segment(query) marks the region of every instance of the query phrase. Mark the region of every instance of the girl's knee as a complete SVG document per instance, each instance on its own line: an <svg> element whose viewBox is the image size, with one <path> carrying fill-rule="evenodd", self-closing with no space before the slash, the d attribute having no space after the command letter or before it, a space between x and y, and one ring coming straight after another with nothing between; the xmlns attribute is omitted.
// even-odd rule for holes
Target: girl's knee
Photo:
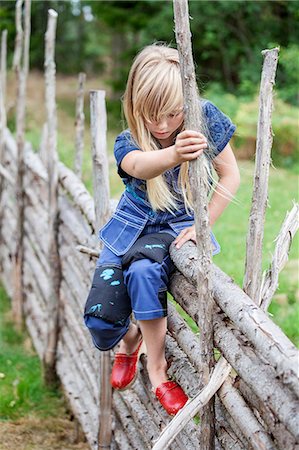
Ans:
<svg viewBox="0 0 299 450"><path fill-rule="evenodd" d="M84 317L85 324L89 330L95 347L102 351L106 351L112 349L123 337L127 333L129 326L130 321L129 318L123 323L112 323L100 318L86 315Z"/></svg>
<svg viewBox="0 0 299 450"><path fill-rule="evenodd" d="M149 273L154 273L158 271L160 264L149 259L141 259L135 261L130 265L126 271L126 275L131 276L135 278L142 278L149 275Z"/></svg>

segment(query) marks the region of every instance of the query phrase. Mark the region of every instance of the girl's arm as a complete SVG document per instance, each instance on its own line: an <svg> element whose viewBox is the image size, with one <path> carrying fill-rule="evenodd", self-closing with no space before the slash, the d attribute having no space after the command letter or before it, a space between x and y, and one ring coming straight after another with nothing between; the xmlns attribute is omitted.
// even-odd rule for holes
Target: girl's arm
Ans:
<svg viewBox="0 0 299 450"><path fill-rule="evenodd" d="M235 157L230 145L231 144L227 144L223 151L213 160L213 165L219 177L219 179L208 206L210 224L211 228L215 222L230 202L237 191L240 183L240 176L239 171ZM195 226L194 225L183 230L174 241L178 249L187 241L190 240L196 242Z"/></svg>
<svg viewBox="0 0 299 450"><path fill-rule="evenodd" d="M121 163L122 170L132 177L140 179L147 180L155 177L183 162L193 160L199 156L207 146L207 140L201 133L189 130L185 130L177 135L175 144L157 151L147 152L139 151L141 150L132 151L124 157Z"/></svg>

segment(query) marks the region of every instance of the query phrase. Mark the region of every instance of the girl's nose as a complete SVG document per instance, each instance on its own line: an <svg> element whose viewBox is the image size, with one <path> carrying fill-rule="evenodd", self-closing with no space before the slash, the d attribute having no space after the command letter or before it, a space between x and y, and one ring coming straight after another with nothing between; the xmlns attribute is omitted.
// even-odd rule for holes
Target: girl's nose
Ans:
<svg viewBox="0 0 299 450"><path fill-rule="evenodd" d="M163 129L167 128L167 120L165 119L160 121L159 121L157 125L157 126L159 130L163 130Z"/></svg>

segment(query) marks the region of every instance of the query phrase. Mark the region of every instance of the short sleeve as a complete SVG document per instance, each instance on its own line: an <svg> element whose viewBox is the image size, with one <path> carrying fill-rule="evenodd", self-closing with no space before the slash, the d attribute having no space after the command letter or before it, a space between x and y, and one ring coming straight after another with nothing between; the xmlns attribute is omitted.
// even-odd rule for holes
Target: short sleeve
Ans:
<svg viewBox="0 0 299 450"><path fill-rule="evenodd" d="M209 136L214 144L213 155L215 157L224 149L229 142L235 131L236 127L232 122L230 118L226 115L210 101L204 101L202 106L210 136Z"/></svg>
<svg viewBox="0 0 299 450"><path fill-rule="evenodd" d="M116 161L118 169L118 174L119 174L121 178L130 178L130 176L124 172L121 168L121 163L124 157L130 152L136 150L140 150L136 144L134 142L131 136L131 134L129 130L125 130L127 131L122 132L116 139L114 147L114 154Z"/></svg>

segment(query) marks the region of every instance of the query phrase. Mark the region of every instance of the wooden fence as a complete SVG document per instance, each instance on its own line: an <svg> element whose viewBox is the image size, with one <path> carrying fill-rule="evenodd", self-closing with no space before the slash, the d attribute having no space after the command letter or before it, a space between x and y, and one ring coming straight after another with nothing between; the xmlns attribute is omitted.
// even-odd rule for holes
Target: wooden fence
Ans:
<svg viewBox="0 0 299 450"><path fill-rule="evenodd" d="M193 400L171 421L152 395L146 368L146 356L141 358L140 375L130 390L122 392L114 391L112 399L112 438L110 447L114 449L200 449L200 426L194 416L215 394L215 448L220 449L297 449L299 444L298 401L298 351L280 329L269 317L266 311L277 286L278 274L286 261L291 240L298 227L298 205L295 205L285 221L278 239L271 266L260 289L259 303L255 302L224 273L213 264L211 273L212 293L216 306L213 316L214 332L214 343L220 354L209 384L203 387L199 338L190 329L173 304L169 303L168 331L166 345L166 355L170 364L169 375L174 377ZM52 339L53 314L57 313L56 342L53 348L55 368L75 416L79 421L92 449L100 448L98 438L100 424L107 411L100 410L101 380L100 352L94 349L88 332L83 323L83 310L93 274L98 246L96 218L93 200L78 176L55 158L56 153L50 145L48 132L38 152L34 152L30 144L23 139L16 140L5 124L5 72L1 66L0 178L1 182L0 215L0 278L11 298L15 300L16 276L16 258L20 241L23 251L21 262L22 309L26 324L39 357L44 361ZM194 245L187 242L179 252L172 247L171 254L178 270L172 276L170 290L175 300L195 322L199 323L196 287L198 256ZM56 232L59 263L59 287L57 300L53 294L53 255L49 247ZM17 230L21 207L23 208L22 221L23 233L21 241ZM57 176L57 192L53 194L53 169ZM18 191L20 178L20 159L24 168L21 179L21 197ZM54 120L55 104L47 120ZM49 12L49 21L55 19L55 14ZM57 200L57 207L51 199L51 192ZM114 207L110 202L102 213ZM49 165L49 152L55 157ZM50 302L59 301L54 309Z"/></svg>

